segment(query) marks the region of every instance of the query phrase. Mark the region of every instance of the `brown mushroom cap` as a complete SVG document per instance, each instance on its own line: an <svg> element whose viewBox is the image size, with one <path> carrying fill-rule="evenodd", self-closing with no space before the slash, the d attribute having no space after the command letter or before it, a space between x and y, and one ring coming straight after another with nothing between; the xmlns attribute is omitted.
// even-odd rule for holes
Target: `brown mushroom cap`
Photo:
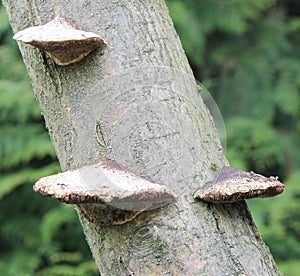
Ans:
<svg viewBox="0 0 300 276"><path fill-rule="evenodd" d="M171 201L175 198L174 194L167 186L151 182L135 175L119 165L117 162L105 161L100 163L83 167L77 170L69 171L46 177L40 179L33 187L35 191L49 197L51 197L63 202L73 204L98 203L108 204L116 208L124 210L138 211L155 208L161 205Z"/></svg>
<svg viewBox="0 0 300 276"><path fill-rule="evenodd" d="M59 65L65 66L81 60L91 52L97 48L106 46L106 42L98 35L91 32L87 32L76 29L72 23L64 18L61 17L57 17L45 25L30 27L16 33L13 38L18 41L33 45L44 51L46 51L51 58Z"/></svg>
<svg viewBox="0 0 300 276"><path fill-rule="evenodd" d="M275 177L271 177L269 178L262 175L251 172L245 172L245 171L227 166L228 167L224 167L218 171L214 180L210 182L208 182L194 193L194 197L200 199L204 201L216 203L230 203L243 200L248 199L259 197L263 198L275 196L283 192L285 186Z"/></svg>

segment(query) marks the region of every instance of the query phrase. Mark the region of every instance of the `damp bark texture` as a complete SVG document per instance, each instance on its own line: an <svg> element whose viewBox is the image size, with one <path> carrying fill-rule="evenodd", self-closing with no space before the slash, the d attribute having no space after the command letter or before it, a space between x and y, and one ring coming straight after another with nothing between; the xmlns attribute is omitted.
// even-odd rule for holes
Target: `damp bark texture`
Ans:
<svg viewBox="0 0 300 276"><path fill-rule="evenodd" d="M53 143L63 171L97 163L102 160L113 160L123 165L139 176L169 186L178 196L176 201L160 208L142 213L130 222L117 226L97 226L79 215L87 239L101 275L280 275L271 255L258 233L245 202L230 204L209 204L193 199L192 192L213 178L215 167L219 168L227 165L211 118L197 90L193 75L163 0L93 1L78 0L73 2L61 0L43 1L4 0L14 33L28 27L49 22L56 16L61 16L73 22L79 29L99 34L107 43L107 47L93 52L81 62L64 67L58 66L42 51L29 45L19 44L37 99L41 107Z"/></svg>

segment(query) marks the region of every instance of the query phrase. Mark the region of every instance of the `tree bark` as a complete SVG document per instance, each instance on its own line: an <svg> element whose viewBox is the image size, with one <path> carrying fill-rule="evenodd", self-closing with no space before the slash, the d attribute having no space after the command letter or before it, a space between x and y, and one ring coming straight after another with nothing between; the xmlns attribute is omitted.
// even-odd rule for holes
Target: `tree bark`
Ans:
<svg viewBox="0 0 300 276"><path fill-rule="evenodd" d="M245 202L232 204L208 204L193 199L192 192L213 177L215 165L219 168L227 164L211 118L197 90L193 75L163 0L93 1L80 0L72 2L62 0L42 1L4 0L14 33L32 25L46 24L56 16L62 16L72 21L80 29L97 33L105 39L108 45L106 49L95 51L81 62L64 67L56 65L41 51L31 46L19 44L37 99L40 105L61 166L64 171L96 163L100 160L112 159L129 168L136 174L158 183L164 183L179 195L176 201L161 208L141 213L132 221L119 226L98 226L80 216L84 231L101 275L280 275L272 257L257 231ZM101 128L103 143L97 142L96 128Z"/></svg>

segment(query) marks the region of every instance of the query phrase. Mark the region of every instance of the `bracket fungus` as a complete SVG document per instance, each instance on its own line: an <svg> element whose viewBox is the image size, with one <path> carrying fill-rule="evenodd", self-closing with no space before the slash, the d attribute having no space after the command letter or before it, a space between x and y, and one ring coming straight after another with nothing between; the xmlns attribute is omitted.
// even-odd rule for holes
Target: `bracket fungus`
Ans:
<svg viewBox="0 0 300 276"><path fill-rule="evenodd" d="M43 195L54 198L60 201L71 204L76 204L79 210L86 219L93 223L101 225L122 224L131 220L143 211L156 208L172 201L176 196L167 186L154 183L137 176L115 162L109 161L104 161L97 164L83 167L79 169L58 174L42 178L34 184L34 190Z"/></svg>
<svg viewBox="0 0 300 276"><path fill-rule="evenodd" d="M106 42L98 35L94 33L79 30L68 20L62 17L57 17L45 25L30 27L16 33L13 38L18 41L30 44L48 53L55 63L59 65L64 66L80 61L91 52L97 48L106 46Z"/></svg>
<svg viewBox="0 0 300 276"><path fill-rule="evenodd" d="M231 203L244 200L258 197L262 198L275 196L283 192L285 186L279 181L277 177L271 177L269 178L262 175L251 172L246 172L242 170L227 166L222 168L217 172L216 176L213 181L208 182L194 193L194 197L202 200L207 202L218 203Z"/></svg>

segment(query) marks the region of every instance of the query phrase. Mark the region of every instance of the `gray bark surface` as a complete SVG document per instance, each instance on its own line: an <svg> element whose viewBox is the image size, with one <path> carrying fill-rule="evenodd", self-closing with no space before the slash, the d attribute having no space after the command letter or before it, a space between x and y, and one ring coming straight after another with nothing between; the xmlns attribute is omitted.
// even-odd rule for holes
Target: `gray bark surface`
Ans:
<svg viewBox="0 0 300 276"><path fill-rule="evenodd" d="M173 203L151 211L143 212L132 221L118 226L100 226L88 222L84 217L80 217L87 239L101 275L280 275L271 255L258 233L245 202L232 204L208 204L193 199L192 192L213 177L215 163L218 168L227 165L211 118L197 90L194 78L164 2L160 0L103 1L66 1L62 0L42 1L4 0L14 33L27 27L47 23L56 16L62 16L72 21L80 29L97 33L105 39L108 45L104 50L97 50L79 63L63 67L55 65L43 52L29 45L19 44L37 99L40 105L53 143L63 171L79 168L106 159L114 160L146 179L165 184L178 194L178 199Z"/></svg>

